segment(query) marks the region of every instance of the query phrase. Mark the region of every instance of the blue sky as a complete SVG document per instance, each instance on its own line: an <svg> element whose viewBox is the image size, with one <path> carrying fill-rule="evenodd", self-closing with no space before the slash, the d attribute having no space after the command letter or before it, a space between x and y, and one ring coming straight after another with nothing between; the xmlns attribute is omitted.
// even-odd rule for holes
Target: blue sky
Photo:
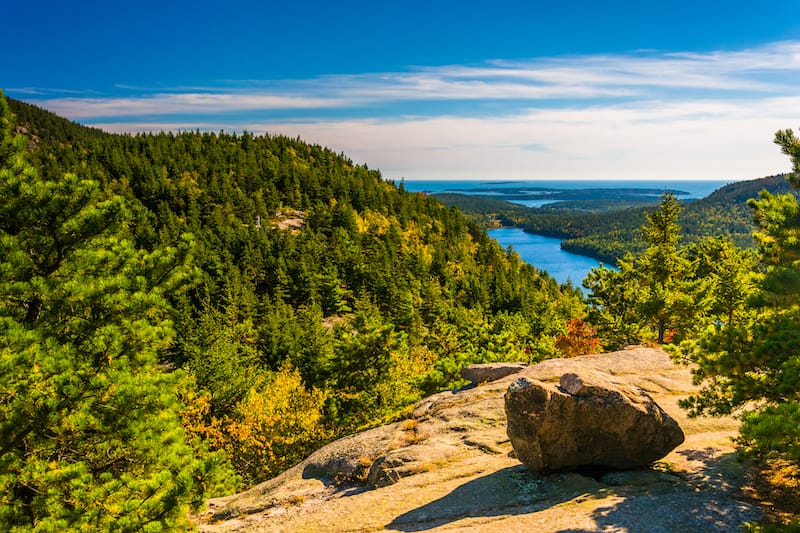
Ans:
<svg viewBox="0 0 800 533"><path fill-rule="evenodd" d="M44 107L76 121L120 132L196 129L282 133L328 146L383 172L385 178L432 179L748 179L788 170L788 159L770 142L776 129L800 126L800 0L767 3L752 1L477 2L393 1L288 2L240 1L233 6L211 1L13 1L3 8L6 51L0 73L0 87L12 96Z"/></svg>

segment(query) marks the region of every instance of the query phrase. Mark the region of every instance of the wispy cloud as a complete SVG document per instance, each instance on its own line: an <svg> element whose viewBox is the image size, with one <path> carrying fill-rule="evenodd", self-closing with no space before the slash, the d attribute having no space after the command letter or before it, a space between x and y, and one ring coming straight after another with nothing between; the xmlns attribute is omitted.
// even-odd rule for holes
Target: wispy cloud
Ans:
<svg viewBox="0 0 800 533"><path fill-rule="evenodd" d="M182 94L158 94L153 96L114 98L68 98L50 99L43 102L46 107L73 119L88 119L100 117L123 117L186 114L200 113L205 114L212 114L261 109L314 109L341 106L346 103L339 100L301 96L236 93L184 93Z"/></svg>
<svg viewBox="0 0 800 533"><path fill-rule="evenodd" d="M606 178L649 179L741 179L757 177L789 169L788 161L771 142L775 130L788 126L786 109L800 109L800 97L766 99L757 103L716 101L672 103L654 101L622 105L602 105L579 109L530 109L513 116L490 118L445 116L398 120L370 120L299 124L269 124L271 130L333 146L360 160L382 168L387 176L415 178L436 177L578 179ZM251 124L250 129L263 131L264 125Z"/></svg>
<svg viewBox="0 0 800 533"><path fill-rule="evenodd" d="M156 90L127 85L118 85L117 90L130 93L121 97L68 97L44 99L43 104L56 111L77 119L146 115L203 114L253 110L348 109L364 105L374 106L394 102L465 100L525 101L574 100L605 98L647 98L681 89L704 93L775 93L794 89L800 79L800 42L781 42L750 50L704 53L646 53L560 57L513 61L496 60L480 65L456 65L410 69L406 71L327 76L303 80L227 82L217 87L181 87Z"/></svg>
<svg viewBox="0 0 800 533"><path fill-rule="evenodd" d="M640 179L747 179L784 171L789 167L787 160L771 142L774 131L800 122L800 114L787 115L787 110L800 110L800 96L767 98L755 102L747 100L713 100L682 102L648 101L576 108L528 108L516 114L502 117L476 117L454 116L375 118L296 122L248 122L239 124L237 129L260 133L279 133L328 146L381 170L388 178L503 178L580 179L603 178ZM94 124L110 131L208 130L231 129L225 121L207 122L137 122Z"/></svg>
<svg viewBox="0 0 800 533"><path fill-rule="evenodd" d="M31 96L39 98L46 98L63 97L66 95L72 95L75 97L84 97L99 96L98 92L94 90L80 90L59 88L47 87L7 87L3 89L9 93L20 95Z"/></svg>
<svg viewBox="0 0 800 533"><path fill-rule="evenodd" d="M788 88L783 83L765 82L762 78L765 73L793 73L795 78L800 70L800 42L781 42L751 50L727 52L697 53L675 53L661 54L647 53L627 55L603 55L548 59L528 62L496 61L497 69L482 69L480 76L514 77L558 85L580 84L594 87L601 86L686 88L733 91L773 91ZM462 72L467 76L473 75L468 68Z"/></svg>
<svg viewBox="0 0 800 533"><path fill-rule="evenodd" d="M404 71L327 76L301 80L227 81L210 87L154 88L118 86L122 96L93 97L88 95L41 99L37 103L66 116L113 131L224 130L283 133L326 145L382 169L390 177L680 178L742 179L785 169L785 158L770 142L776 129L800 125L800 42L779 42L752 49L703 53L661 53L649 51L614 55L593 55L490 61L481 64L410 68Z"/></svg>

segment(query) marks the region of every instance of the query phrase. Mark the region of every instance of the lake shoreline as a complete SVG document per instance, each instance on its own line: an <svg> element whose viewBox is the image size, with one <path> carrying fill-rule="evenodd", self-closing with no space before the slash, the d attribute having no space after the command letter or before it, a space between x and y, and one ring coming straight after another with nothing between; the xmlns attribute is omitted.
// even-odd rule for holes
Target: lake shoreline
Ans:
<svg viewBox="0 0 800 533"><path fill-rule="evenodd" d="M498 225L488 225L485 229L488 231L495 230L516 229L514 228L522 229L525 233L539 236L547 238L559 239L563 245L564 241L568 240L568 236L566 237L557 235L553 235L539 232L529 231L522 226L502 224L497 221ZM561 250L566 253L591 259L597 261L607 267L610 263L604 260L605 258L590 254L565 249L562 245Z"/></svg>
<svg viewBox="0 0 800 533"><path fill-rule="evenodd" d="M620 209L656 209L660 196L665 192L677 193L682 202L689 203L706 197L731 182L722 180L647 180L625 181L604 180L580 181L536 180L493 181L489 180L417 181L404 181L404 188L410 192L418 192L441 198L442 203L473 213L489 234L505 247L510 246L526 262L543 271L547 272L560 283L569 282L579 285L591 269L599 267L614 268L617 260L606 253L591 254L591 249L572 250L572 246L563 244L575 236L565 227L551 225L546 231L535 231L521 222L525 211L540 211L542 201L551 204L543 210L556 213L566 210L574 211L576 216L610 211L615 205Z"/></svg>
<svg viewBox="0 0 800 533"><path fill-rule="evenodd" d="M580 287L591 269L603 266L608 267L604 262L581 254L572 253L561 248L561 239L528 232L519 227L506 227L487 230L487 234L496 240L505 248L510 248L519 255L522 260L533 266L538 270L546 272L560 284L570 283L574 286Z"/></svg>

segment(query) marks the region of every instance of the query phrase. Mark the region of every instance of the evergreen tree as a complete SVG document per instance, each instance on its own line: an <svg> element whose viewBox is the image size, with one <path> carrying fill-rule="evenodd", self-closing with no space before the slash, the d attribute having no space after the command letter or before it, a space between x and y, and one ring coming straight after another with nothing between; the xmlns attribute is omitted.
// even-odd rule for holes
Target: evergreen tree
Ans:
<svg viewBox="0 0 800 533"><path fill-rule="evenodd" d="M189 274L175 248L146 252L137 249L125 237L127 209L122 198L103 193L97 183L71 174L46 180L28 163L25 140L12 134L12 117L0 93L0 495L0 529L55 531L117 529L131 531L187 528L186 510L198 506L216 479L218 458L209 455L201 458L186 439L180 423L177 391L182 375L161 371L157 355L169 346L173 335L165 293L178 290Z"/></svg>
<svg viewBox="0 0 800 533"><path fill-rule="evenodd" d="M691 244L687 251L687 256L694 264L694 280L697 287L696 298L705 300L704 307L707 311L710 324L716 322L728 325L734 325L741 320L746 312L745 303L755 290L755 281L758 275L758 262L754 250L738 248L733 242L723 236Z"/></svg>
<svg viewBox="0 0 800 533"><path fill-rule="evenodd" d="M339 327L345 328L334 347L331 359L327 361L329 378L328 387L336 393L337 423L356 428L366 423L393 414L400 406L392 393L398 386L392 383L393 369L397 364L399 352L405 352L407 348L404 336L394 330L394 326L384 320L377 309L367 302L358 302L358 307L352 322Z"/></svg>
<svg viewBox="0 0 800 533"><path fill-rule="evenodd" d="M673 339L675 334L685 335L695 327L706 305L705 301L698 297L700 284L694 281L694 265L687 259L685 249L679 246L680 228L677 220L682 208L674 195L666 193L662 196L658 209L646 215L646 224L640 229L648 248L637 258L629 255L618 262L618 272L603 267L593 269L583 283L590 292L589 298L590 306L589 319L597 328L604 346L608 348L616 348L632 343L654 340L660 344Z"/></svg>
<svg viewBox="0 0 800 533"><path fill-rule="evenodd" d="M682 208L674 194L666 193L661 198L658 209L646 215L646 223L641 230L648 247L637 262L637 268L643 291L639 312L645 317L653 321L656 332L656 341L663 345L668 328L673 328L693 315L693 292L687 283L691 275L691 266L679 245L680 229L678 218Z"/></svg>
<svg viewBox="0 0 800 533"><path fill-rule="evenodd" d="M757 236L762 272L758 274L757 292L747 300L747 305L738 319L714 323L698 341L681 346L684 356L697 364L696 379L702 386L701 392L682 404L693 414L728 414L744 407L741 442L745 450L761 457L782 456L800 464L800 340L800 205L792 194L776 195L763 192L758 199L751 201L758 226ZM792 159L795 173L787 179L796 186L800 183L800 143L791 130L777 132L775 141Z"/></svg>
<svg viewBox="0 0 800 533"><path fill-rule="evenodd" d="M641 342L647 338L647 331L638 309L641 298L641 290L639 276L634 267L634 258L629 255L617 262L617 270L602 267L592 269L584 281L584 285L589 291L588 299L590 306L588 317L589 322L596 326L601 343L607 349L616 349Z"/></svg>

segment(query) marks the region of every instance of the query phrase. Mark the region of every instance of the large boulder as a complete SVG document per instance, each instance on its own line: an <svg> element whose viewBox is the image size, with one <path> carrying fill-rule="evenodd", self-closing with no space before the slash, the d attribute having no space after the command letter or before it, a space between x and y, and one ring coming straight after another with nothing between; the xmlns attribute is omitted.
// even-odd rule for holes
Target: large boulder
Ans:
<svg viewBox="0 0 800 533"><path fill-rule="evenodd" d="M514 450L520 460L531 470L544 473L575 470L585 467L600 467L624 469L648 465L666 455L684 441L684 434L679 426L645 391L623 382L617 382L612 375L592 370L581 370L580 375L573 373L562 374L559 384L521 377L510 385L505 395L505 410L507 417L507 432Z"/></svg>

